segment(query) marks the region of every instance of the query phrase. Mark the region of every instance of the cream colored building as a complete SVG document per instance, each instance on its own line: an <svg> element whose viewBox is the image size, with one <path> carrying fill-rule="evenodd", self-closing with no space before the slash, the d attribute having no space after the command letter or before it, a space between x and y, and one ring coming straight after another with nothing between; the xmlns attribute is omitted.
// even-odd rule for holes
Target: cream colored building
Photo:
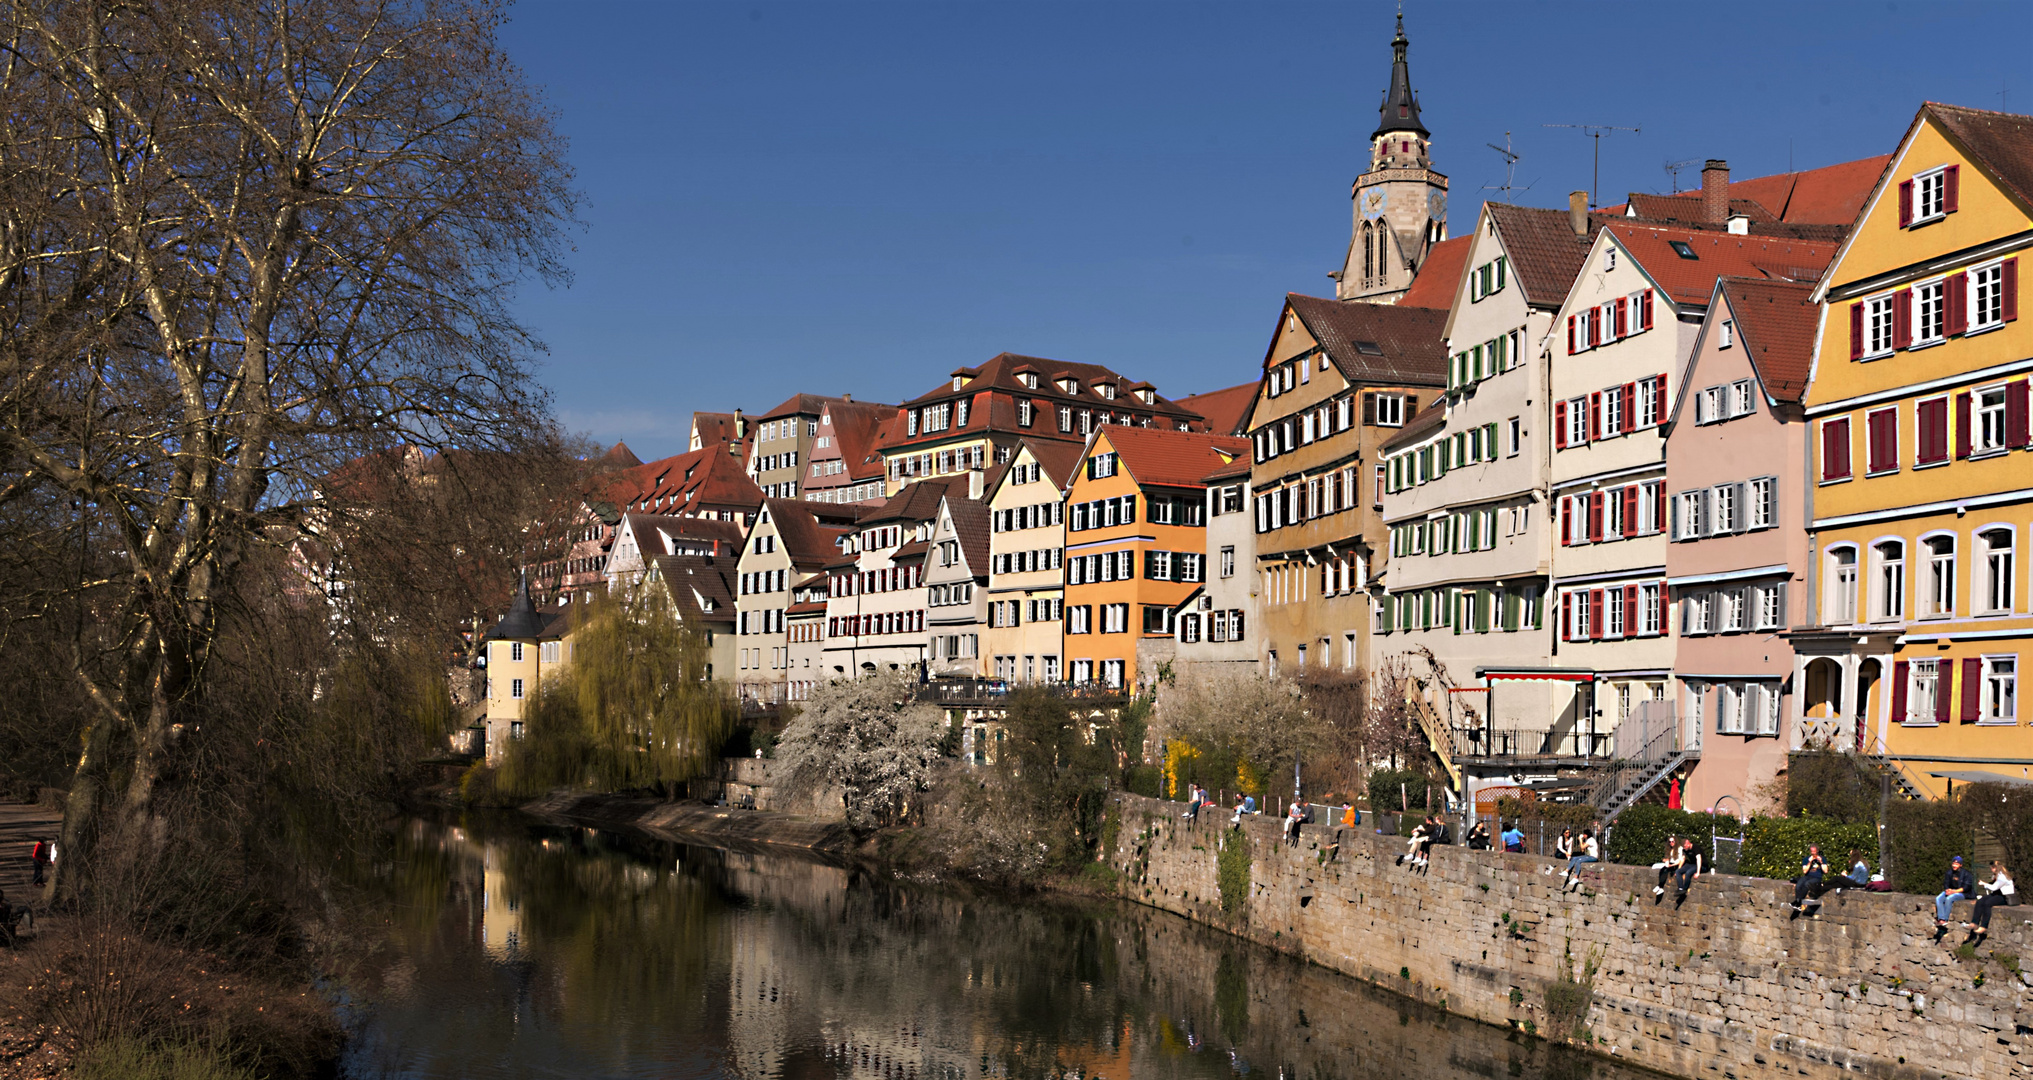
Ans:
<svg viewBox="0 0 2033 1080"><path fill-rule="evenodd" d="M1062 654L1064 495L1080 457L1080 448L1069 444L1025 440L987 497L990 525L989 546L988 621L983 648L992 677L1015 684L1059 681L1063 677Z"/></svg>

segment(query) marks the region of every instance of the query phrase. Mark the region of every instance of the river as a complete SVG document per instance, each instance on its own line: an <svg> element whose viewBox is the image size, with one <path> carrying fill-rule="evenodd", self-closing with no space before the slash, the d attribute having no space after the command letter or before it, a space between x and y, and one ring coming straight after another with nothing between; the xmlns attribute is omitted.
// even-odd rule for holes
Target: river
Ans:
<svg viewBox="0 0 2033 1080"><path fill-rule="evenodd" d="M358 965L346 980L357 1009L341 1075L353 1078L741 1078L745 1080L1124 1080L1147 1077L1283 1080L1518 1078L1621 1080L1651 1076L1441 1013L1163 913L1125 904L1008 898L897 880L886 873L788 853L737 852L511 818L407 824L380 869L394 895L382 930L362 941Z"/></svg>

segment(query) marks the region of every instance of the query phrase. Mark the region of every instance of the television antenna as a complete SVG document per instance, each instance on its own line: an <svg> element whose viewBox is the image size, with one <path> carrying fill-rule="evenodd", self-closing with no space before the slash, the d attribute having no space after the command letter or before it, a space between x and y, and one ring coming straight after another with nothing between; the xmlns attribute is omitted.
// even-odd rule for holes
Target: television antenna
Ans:
<svg viewBox="0 0 2033 1080"><path fill-rule="evenodd" d="M1671 187L1672 193L1677 194L1681 191L1678 185L1678 172L1682 169L1692 167L1703 163L1700 159L1693 159L1681 161L1673 161L1669 159L1664 164L1664 169L1668 172L1671 179Z"/></svg>
<svg viewBox="0 0 2033 1080"><path fill-rule="evenodd" d="M1522 189L1516 189L1514 183L1515 164L1521 159L1521 155L1511 148L1512 134L1509 130L1505 134L1506 142L1502 147L1492 143L1485 143L1489 148L1498 152L1504 159L1506 172L1504 184L1498 185L1485 185L1482 190L1497 190L1502 192L1505 202L1509 201L1514 190L1529 190L1531 184Z"/></svg>
<svg viewBox="0 0 2033 1080"><path fill-rule="evenodd" d="M1575 124L1562 123L1550 123L1541 125L1548 128L1570 128L1580 130L1594 141L1594 165L1590 198L1590 208L1598 206L1597 190L1599 186L1600 156L1600 140L1607 135L1621 130L1641 135L1641 127L1624 127L1609 125Z"/></svg>

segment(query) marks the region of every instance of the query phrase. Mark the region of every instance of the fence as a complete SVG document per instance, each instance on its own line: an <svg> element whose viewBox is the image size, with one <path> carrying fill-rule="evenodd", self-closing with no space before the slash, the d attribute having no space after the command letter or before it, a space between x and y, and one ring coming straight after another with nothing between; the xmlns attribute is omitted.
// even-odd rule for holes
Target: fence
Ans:
<svg viewBox="0 0 2033 1080"><path fill-rule="evenodd" d="M1003 700L1018 690L1034 690L1059 699L1091 701L1121 701L1129 695L1124 688L1099 682L1073 683L1048 681L1024 682L1005 679L968 677L934 679L919 687L917 697L919 701L931 703L962 703Z"/></svg>
<svg viewBox="0 0 2033 1080"><path fill-rule="evenodd" d="M1635 703L1631 712L1615 729L1612 735L1612 756L1619 761L1634 763L1650 763L1660 761L1679 752L1683 744L1682 728L1675 703L1669 700L1650 700Z"/></svg>

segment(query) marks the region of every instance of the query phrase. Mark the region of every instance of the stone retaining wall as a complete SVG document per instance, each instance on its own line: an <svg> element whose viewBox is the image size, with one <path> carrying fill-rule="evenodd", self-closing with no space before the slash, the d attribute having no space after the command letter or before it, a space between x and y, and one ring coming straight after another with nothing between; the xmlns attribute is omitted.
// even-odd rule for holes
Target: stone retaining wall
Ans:
<svg viewBox="0 0 2033 1080"><path fill-rule="evenodd" d="M1281 841L1279 820L1257 816L1231 831L1226 813L1203 812L1196 824L1181 820L1183 805L1122 794L1116 844L1105 856L1123 875L1126 897L1214 925L1476 1020L1549 1034L1547 986L1595 957L1594 1003L1582 1028L1584 1042L1621 1060L1684 1077L2033 1077L2022 1036L2033 1035L2027 988L2033 985L2033 907L1998 909L1988 943L1973 961L1954 956L1962 931L1934 944L1931 897L1853 892L1830 895L1816 917L1790 919L1790 883L1706 874L1681 907L1652 901L1655 873L1644 867L1592 865L1578 890L1563 892L1556 859L1439 847L1424 875L1393 865L1405 842L1361 829L1307 826L1296 849ZM1224 915L1217 878L1217 850L1228 836L1251 846L1249 895L1234 919Z"/></svg>

